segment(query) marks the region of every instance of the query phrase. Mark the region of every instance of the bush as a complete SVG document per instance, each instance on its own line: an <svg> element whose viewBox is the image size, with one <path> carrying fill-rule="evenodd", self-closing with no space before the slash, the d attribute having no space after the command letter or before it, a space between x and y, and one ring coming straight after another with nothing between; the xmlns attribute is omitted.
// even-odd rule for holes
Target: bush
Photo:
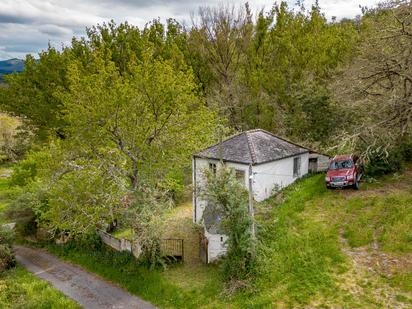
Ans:
<svg viewBox="0 0 412 309"><path fill-rule="evenodd" d="M203 188L203 196L208 202L208 207L205 211L216 213L218 218L222 214L223 218L221 222L221 227L224 234L228 236L226 256L223 261L224 276L229 284L228 286L229 292L234 291L245 286L250 278L255 256L255 241L253 233L253 221L248 210L248 192L244 187L236 178L233 170L225 167L220 167L215 176L214 172L206 171L207 182L205 188Z"/></svg>
<svg viewBox="0 0 412 309"><path fill-rule="evenodd" d="M30 192L26 192L21 194L10 203L5 212L7 218L16 222L16 231L23 236L31 235L35 234L37 230L37 226L35 214L32 207L33 207L35 203L40 203L37 197L37 195Z"/></svg>
<svg viewBox="0 0 412 309"><path fill-rule="evenodd" d="M12 250L10 246L6 244L0 244L0 273L7 269L8 269L15 266L16 264L15 258L13 254Z"/></svg>
<svg viewBox="0 0 412 309"><path fill-rule="evenodd" d="M365 171L366 175L371 176L381 176L387 174L392 173L403 170L405 162L412 160L412 141L408 141L403 143L387 152L379 151L374 151L368 155L368 161L365 167Z"/></svg>
<svg viewBox="0 0 412 309"><path fill-rule="evenodd" d="M11 246L14 239L14 233L12 229L5 227L0 226L0 272L2 272L7 269L15 266L16 262L13 254Z"/></svg>
<svg viewBox="0 0 412 309"><path fill-rule="evenodd" d="M14 240L15 234L14 232L11 228L0 226L0 244L11 246Z"/></svg>

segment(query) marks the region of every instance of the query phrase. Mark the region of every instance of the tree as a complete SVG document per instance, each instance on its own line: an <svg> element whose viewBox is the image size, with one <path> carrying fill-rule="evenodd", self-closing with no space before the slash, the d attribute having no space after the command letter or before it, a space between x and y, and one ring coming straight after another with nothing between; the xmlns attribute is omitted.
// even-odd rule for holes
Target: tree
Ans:
<svg viewBox="0 0 412 309"><path fill-rule="evenodd" d="M65 119L70 125L70 136L97 156L102 148L115 149L123 155L126 161L122 168L125 174L130 180L132 191L139 187L139 178L156 181L163 178L170 170L185 166L191 153L208 142L213 136L213 128L217 120L214 114L204 107L200 98L196 96L196 86L190 73L175 70L173 64L169 61L155 60L148 53L143 62L135 66L130 76L121 76L112 63L107 64L96 55L93 73L84 72L80 66L72 66L70 72L70 93L64 93Z"/></svg>
<svg viewBox="0 0 412 309"><path fill-rule="evenodd" d="M7 86L0 88L0 109L13 115L18 117L39 129L37 133L43 140L51 133L59 135L63 138L63 129L65 125L61 118L61 112L62 102L56 95L59 91L63 91L67 85L66 72L68 57L65 53L59 52L50 46L48 50L39 54L40 57L38 61L29 55L26 58L24 71L6 76Z"/></svg>
<svg viewBox="0 0 412 309"><path fill-rule="evenodd" d="M412 54L412 7L409 1L389 1L382 4L376 9L366 10L361 25L361 38L353 61L345 68L343 73L336 82L334 90L337 98L348 109L353 111L356 124L346 130L342 138L344 144L348 144L350 148L362 151L366 157L371 158L375 157L387 158L390 152L410 142L412 131L412 67L409 59Z"/></svg>

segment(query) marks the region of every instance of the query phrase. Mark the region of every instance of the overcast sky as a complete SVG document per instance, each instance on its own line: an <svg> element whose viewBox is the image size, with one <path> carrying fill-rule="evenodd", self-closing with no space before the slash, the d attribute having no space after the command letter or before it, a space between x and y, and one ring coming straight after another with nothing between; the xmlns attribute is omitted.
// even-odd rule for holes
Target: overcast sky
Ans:
<svg viewBox="0 0 412 309"><path fill-rule="evenodd" d="M72 36L82 36L85 32L85 27L113 19L117 22L127 21L140 27L152 19L160 17L162 21L170 17L190 25L190 14L196 12L199 6L215 6L222 3L240 5L247 1L225 0L103 0L0 0L0 60L17 57L22 58L29 53L35 55L40 51L46 49L49 42L54 46L59 47L63 44L68 45ZM323 11L328 18L335 16L339 19L345 17L351 18L360 14L359 5L371 7L377 4L378 0L318 0ZM248 0L253 12L263 9L270 9L275 0ZM309 7L316 0L305 0L305 6ZM297 0L289 0L291 7Z"/></svg>

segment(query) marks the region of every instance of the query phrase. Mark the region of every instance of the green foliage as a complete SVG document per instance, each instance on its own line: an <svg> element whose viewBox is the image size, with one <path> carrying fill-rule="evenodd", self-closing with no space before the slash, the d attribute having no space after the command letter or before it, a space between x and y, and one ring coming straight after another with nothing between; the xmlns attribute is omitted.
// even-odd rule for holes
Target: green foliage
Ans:
<svg viewBox="0 0 412 309"><path fill-rule="evenodd" d="M123 205L120 203L124 193L105 173L93 167L70 172L63 175L55 182L48 193L48 205L45 211L37 211L40 213L39 220L45 222L53 232L58 231L70 231L72 236L87 234L94 231L97 228L105 228L106 224L111 222L116 218L117 214L122 211Z"/></svg>
<svg viewBox="0 0 412 309"><path fill-rule="evenodd" d="M367 163L365 166L365 171L366 175L371 176L381 176L387 174L394 173L398 171L402 171L405 167L405 163L411 161L412 155L412 142L406 138L405 139L406 141L400 143L395 147L391 147L388 149L381 145L373 149L369 149L367 155Z"/></svg>
<svg viewBox="0 0 412 309"><path fill-rule="evenodd" d="M24 269L20 266L0 274L0 284L1 288L0 299L0 307L7 309L16 309L55 308L80 309L80 306L72 300L66 297L60 292L50 286L46 281L39 279Z"/></svg>
<svg viewBox="0 0 412 309"><path fill-rule="evenodd" d="M7 269L14 267L16 263L12 249L12 244L14 240L14 234L13 230L7 227L1 226L0 227L0 274Z"/></svg>
<svg viewBox="0 0 412 309"><path fill-rule="evenodd" d="M42 163L43 161L47 159L47 154L44 152L30 152L26 158L20 161L14 166L12 176L10 182L11 186L18 186L23 187L31 183L35 178L37 174L38 165Z"/></svg>
<svg viewBox="0 0 412 309"><path fill-rule="evenodd" d="M203 197L208 203L207 207L212 208L212 212L222 215L221 227L222 233L228 236L227 245L227 252L223 262L224 274L232 288L237 285L242 288L242 285L238 283L250 277L255 255L255 240L253 234L253 220L248 210L248 195L247 191L244 187L236 178L233 170L224 166L218 168L216 175L211 171L204 171L207 179L205 187L201 189Z"/></svg>
<svg viewBox="0 0 412 309"><path fill-rule="evenodd" d="M365 14L359 23L359 38L353 58L342 69L342 73L336 79L334 88L332 87L335 99L347 109L352 110L354 123L346 126L339 136L340 144L351 144L351 148L362 152L364 156L370 158L370 172L376 174L380 174L398 169L404 159L399 152L403 145L410 145L412 138L412 122L409 116L412 112L411 103L412 94L409 90L411 82L409 74L412 68L408 55L412 52L412 42L410 34L412 30L412 6L410 1L398 0L391 0L383 2L375 8L364 9Z"/></svg>
<svg viewBox="0 0 412 309"><path fill-rule="evenodd" d="M40 53L38 62L31 55L26 56L24 72L8 75L6 78L8 87L0 87L0 109L27 120L39 129L38 136L44 138L49 134L49 130L58 134L62 134L61 130L64 126L61 117L61 100L56 95L57 92L66 88L66 78L68 57L63 53L59 52L50 46L48 50Z"/></svg>
<svg viewBox="0 0 412 309"><path fill-rule="evenodd" d="M160 191L155 191L147 187L141 187L139 192L134 193L133 200L124 217L124 220L127 226L131 226L133 230L134 240L136 240L141 247L142 253L142 260L152 269L158 266L162 266L165 267L165 262L163 259L161 249L161 238L162 238L166 212L170 206L170 200L167 195Z"/></svg>
<svg viewBox="0 0 412 309"><path fill-rule="evenodd" d="M9 116L10 115L0 113L0 163L9 162L13 162L21 158L25 151L27 146L27 141L24 140L24 138L18 138L23 136L23 130L21 130L21 122L18 118Z"/></svg>
<svg viewBox="0 0 412 309"><path fill-rule="evenodd" d="M16 265L16 262L11 246L10 246L6 244L1 244L0 242L0 273Z"/></svg>

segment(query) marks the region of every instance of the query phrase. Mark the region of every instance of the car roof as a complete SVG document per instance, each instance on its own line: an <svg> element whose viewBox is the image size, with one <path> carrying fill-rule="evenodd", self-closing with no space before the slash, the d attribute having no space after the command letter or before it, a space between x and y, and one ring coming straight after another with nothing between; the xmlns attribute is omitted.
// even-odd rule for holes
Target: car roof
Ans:
<svg viewBox="0 0 412 309"><path fill-rule="evenodd" d="M345 160L352 159L352 155L336 155L332 160L332 161L336 161Z"/></svg>

